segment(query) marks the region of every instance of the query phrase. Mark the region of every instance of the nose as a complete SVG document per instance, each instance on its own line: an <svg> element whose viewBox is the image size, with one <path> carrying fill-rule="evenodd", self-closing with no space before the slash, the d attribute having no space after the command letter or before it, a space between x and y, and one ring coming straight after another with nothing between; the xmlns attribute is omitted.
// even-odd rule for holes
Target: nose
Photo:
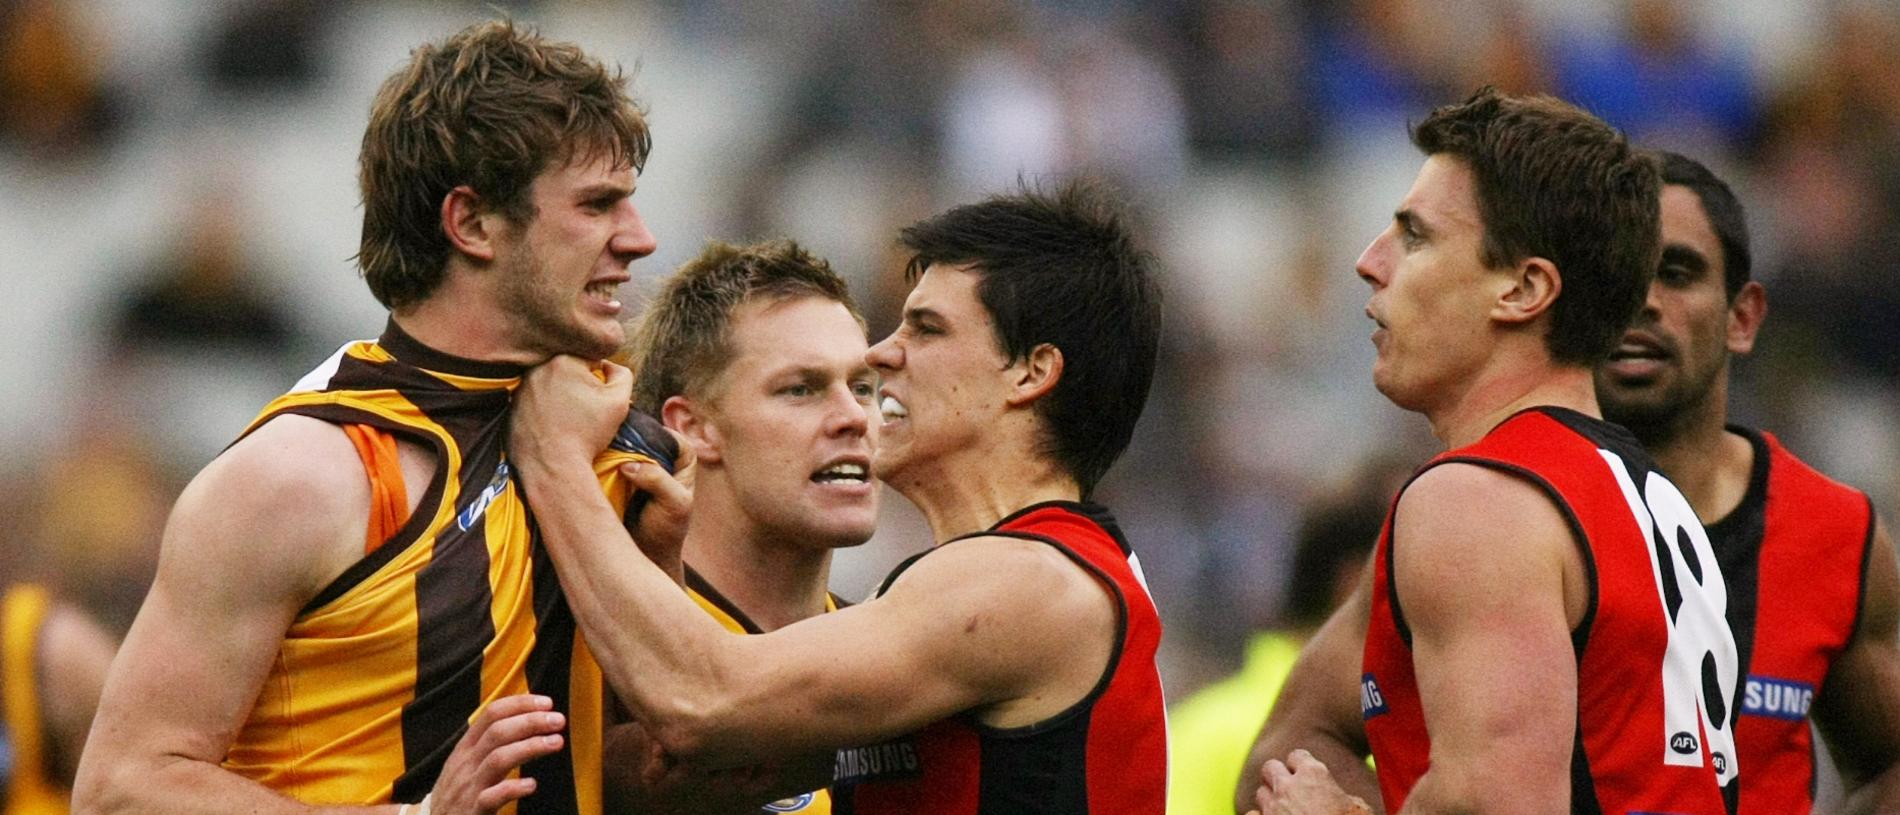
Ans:
<svg viewBox="0 0 1900 815"><path fill-rule="evenodd" d="M622 202L608 250L624 263L652 254L657 248L657 241L646 225L637 208L630 198Z"/></svg>
<svg viewBox="0 0 1900 815"><path fill-rule="evenodd" d="M834 389L826 425L827 435L864 436L870 426L870 411L875 408L866 405L852 389L850 384L842 384Z"/></svg>
<svg viewBox="0 0 1900 815"><path fill-rule="evenodd" d="M1652 320L1659 316L1664 285L1660 280L1652 280L1647 289L1645 299L1639 314L1642 318Z"/></svg>
<svg viewBox="0 0 1900 815"><path fill-rule="evenodd" d="M1376 290L1385 284L1385 271L1382 265L1382 249L1388 233L1382 231L1362 252L1355 264L1354 270L1358 277Z"/></svg>
<svg viewBox="0 0 1900 815"><path fill-rule="evenodd" d="M902 368L904 360L903 352L899 344L895 330L892 334L869 348L865 356L866 363L882 374Z"/></svg>

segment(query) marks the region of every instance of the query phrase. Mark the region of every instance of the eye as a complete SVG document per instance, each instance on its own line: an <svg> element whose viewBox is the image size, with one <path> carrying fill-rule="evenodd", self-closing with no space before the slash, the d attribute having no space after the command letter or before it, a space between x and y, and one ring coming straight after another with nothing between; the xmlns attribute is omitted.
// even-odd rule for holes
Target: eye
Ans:
<svg viewBox="0 0 1900 815"><path fill-rule="evenodd" d="M810 385L802 382L780 388L777 392L780 395L794 397L802 397L809 396L813 391Z"/></svg>
<svg viewBox="0 0 1900 815"><path fill-rule="evenodd" d="M859 400L867 403L875 398L876 386L874 382L870 380L856 380L851 383L851 389L854 396Z"/></svg>
<svg viewBox="0 0 1900 815"><path fill-rule="evenodd" d="M1679 288L1691 284L1695 278L1694 273L1686 267L1679 264L1664 264L1657 272L1657 280L1669 286Z"/></svg>

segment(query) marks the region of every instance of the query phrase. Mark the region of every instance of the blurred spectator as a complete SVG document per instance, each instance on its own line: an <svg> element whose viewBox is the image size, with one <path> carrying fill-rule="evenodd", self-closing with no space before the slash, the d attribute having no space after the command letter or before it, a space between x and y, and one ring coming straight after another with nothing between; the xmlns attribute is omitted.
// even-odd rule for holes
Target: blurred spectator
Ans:
<svg viewBox="0 0 1900 815"><path fill-rule="evenodd" d="M1410 470L1408 465L1394 460L1369 462L1343 491L1312 503L1295 537L1292 567L1286 574L1287 596L1277 625L1256 631L1248 644L1241 671L1197 693L1170 709L1170 775L1168 812L1172 815L1230 815L1245 759L1303 645L1361 580L1365 564L1378 539L1387 505Z"/></svg>
<svg viewBox="0 0 1900 815"><path fill-rule="evenodd" d="M1258 160L1292 165L1309 158L1317 147L1318 133L1310 71L1311 56L1304 18L1291 0L1212 0L1192 8L1188 47L1183 49L1182 86L1189 115L1191 143L1201 158L1215 161Z"/></svg>
<svg viewBox="0 0 1900 815"><path fill-rule="evenodd" d="M1716 43L1699 31L1687 5L1674 0L1625 0L1620 28L1566 41L1557 51L1556 78L1559 95L1593 112L1639 140L1655 144L1722 146L1732 148L1753 138L1759 112L1746 55Z"/></svg>
<svg viewBox="0 0 1900 815"><path fill-rule="evenodd" d="M0 4L0 141L33 158L60 160L85 156L103 147L117 134L122 118L121 102L103 78L100 44L74 21L68 5L54 0L14 0Z"/></svg>
<svg viewBox="0 0 1900 815"><path fill-rule="evenodd" d="M236 91L279 92L304 89L325 72L325 66L320 60L320 42L336 15L346 11L346 4L337 0L260 0L230 7L203 53L205 72L218 88Z"/></svg>

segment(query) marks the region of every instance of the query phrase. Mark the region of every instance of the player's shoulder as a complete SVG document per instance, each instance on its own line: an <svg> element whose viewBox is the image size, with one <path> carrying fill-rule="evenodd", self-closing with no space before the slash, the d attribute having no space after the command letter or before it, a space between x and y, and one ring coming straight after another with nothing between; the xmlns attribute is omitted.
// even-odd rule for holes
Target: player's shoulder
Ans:
<svg viewBox="0 0 1900 815"><path fill-rule="evenodd" d="M1077 588L1095 589L1095 579L1066 552L1041 540L1001 534L982 534L951 540L919 558L892 583L888 595L926 591L942 596L948 594L980 598L990 603L1045 605L1064 601Z"/></svg>
<svg viewBox="0 0 1900 815"><path fill-rule="evenodd" d="M318 419L293 414L276 416L225 450L196 475L177 500L170 527L188 527L185 540L226 541L256 553L261 549L285 549L284 555L306 550L312 543L359 540L367 522L370 488L359 452L340 426Z"/></svg>
<svg viewBox="0 0 1900 815"><path fill-rule="evenodd" d="M1413 478L1401 493L1393 520L1394 534L1413 547L1417 540L1435 548L1471 546L1488 547L1494 543L1534 538L1545 532L1555 540L1568 540L1569 530L1562 511L1547 489L1516 471L1474 462L1453 460L1433 465Z"/></svg>

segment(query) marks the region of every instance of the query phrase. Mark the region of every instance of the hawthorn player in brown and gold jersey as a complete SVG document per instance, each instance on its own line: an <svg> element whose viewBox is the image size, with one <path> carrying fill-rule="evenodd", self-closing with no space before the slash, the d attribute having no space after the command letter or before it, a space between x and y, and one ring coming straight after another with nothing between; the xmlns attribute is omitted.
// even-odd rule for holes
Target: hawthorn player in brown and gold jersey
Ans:
<svg viewBox="0 0 1900 815"><path fill-rule="evenodd" d="M66 815L73 772L92 718L113 646L109 635L76 609L56 602L47 588L31 583L0 585L0 815Z"/></svg>
<svg viewBox="0 0 1900 815"><path fill-rule="evenodd" d="M615 289L629 278L627 265L656 246L630 198L650 144L643 116L624 93L624 78L570 44L548 41L506 22L489 22L420 48L382 88L372 107L359 164L365 216L359 263L372 292L392 313L382 340L348 345L265 412L184 491L167 525L156 580L112 672L76 791L79 812L294 813L375 810L384 813L598 813L602 735L599 674L579 638L507 462L509 395L520 371L558 353L603 359L626 341Z"/></svg>

